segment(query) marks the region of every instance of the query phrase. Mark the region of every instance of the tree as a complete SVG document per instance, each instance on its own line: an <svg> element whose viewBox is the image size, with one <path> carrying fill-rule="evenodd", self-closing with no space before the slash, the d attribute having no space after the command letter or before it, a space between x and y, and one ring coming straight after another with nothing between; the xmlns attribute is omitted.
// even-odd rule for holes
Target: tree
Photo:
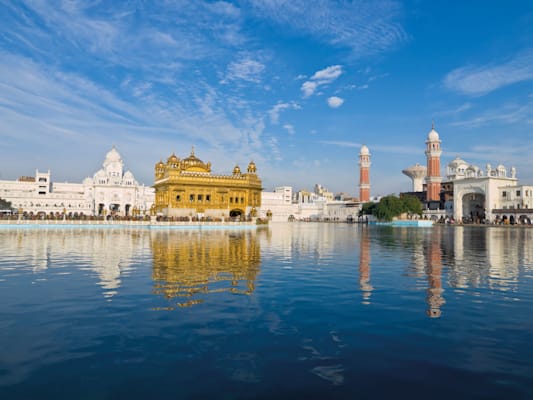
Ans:
<svg viewBox="0 0 533 400"><path fill-rule="evenodd" d="M404 195L401 199L403 202L405 207L405 211L410 213L413 214L422 215L423 211L423 206L419 199L415 196L409 195Z"/></svg>
<svg viewBox="0 0 533 400"><path fill-rule="evenodd" d="M404 205L401 199L393 195L389 195L382 198L374 210L374 214L379 220L390 221L395 217L400 215L404 212Z"/></svg>
<svg viewBox="0 0 533 400"><path fill-rule="evenodd" d="M394 195L382 197L379 203L373 203L372 212L373 215L380 220L390 221L394 218L406 213L422 215L423 210L421 202L415 196L407 195L400 198ZM362 208L365 209L366 203Z"/></svg>
<svg viewBox="0 0 533 400"><path fill-rule="evenodd" d="M368 215L372 215L374 214L374 210L376 207L378 203L371 202L367 202L363 204L362 208L359 213L359 216Z"/></svg>
<svg viewBox="0 0 533 400"><path fill-rule="evenodd" d="M0 209L11 209L11 202L8 201L1 198L0 199Z"/></svg>

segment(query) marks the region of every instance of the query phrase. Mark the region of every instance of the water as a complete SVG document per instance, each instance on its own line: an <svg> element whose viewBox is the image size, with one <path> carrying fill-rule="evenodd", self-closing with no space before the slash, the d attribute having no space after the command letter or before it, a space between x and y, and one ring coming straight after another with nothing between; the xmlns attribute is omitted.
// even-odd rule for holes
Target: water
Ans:
<svg viewBox="0 0 533 400"><path fill-rule="evenodd" d="M345 398L520 399L533 398L533 229L436 227L427 229L379 227L338 224L293 223L252 230L175 231L119 228L115 229L0 229L0 399L31 399L262 398Z"/></svg>

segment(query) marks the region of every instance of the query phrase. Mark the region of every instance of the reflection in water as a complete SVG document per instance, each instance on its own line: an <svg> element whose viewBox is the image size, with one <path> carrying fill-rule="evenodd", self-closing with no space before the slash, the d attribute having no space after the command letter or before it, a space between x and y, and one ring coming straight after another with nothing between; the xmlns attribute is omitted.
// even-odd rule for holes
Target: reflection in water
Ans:
<svg viewBox="0 0 533 400"><path fill-rule="evenodd" d="M442 314L442 307L446 302L444 295L444 287L462 289L486 287L503 292L517 292L521 269L526 273L532 270L533 260L533 233L531 229L521 228L486 227L444 227L425 229L414 229L404 228L393 230L375 230L380 251L404 253L408 251L411 255L412 263L407 266L407 276L419 279L425 276L427 315L431 318L439 318ZM361 240L360 277L365 265L364 243L365 239L362 233ZM399 248L390 247L391 240L397 240Z"/></svg>
<svg viewBox="0 0 533 400"><path fill-rule="evenodd" d="M1 232L2 247L6 252L14 252L19 259L29 266L34 273L41 273L51 268L61 268L65 262L65 258L72 262L77 262L81 269L88 269L97 276L99 280L98 284L103 288L105 297L111 297L116 294L121 284L121 276L130 271L132 261L145 246L144 243L147 232L142 230L126 231L122 229L93 229L89 230L73 228L69 229L12 229Z"/></svg>
<svg viewBox="0 0 533 400"><path fill-rule="evenodd" d="M427 290L427 296L426 298L428 306L426 313L430 318L437 318L441 316L441 306L446 303L442 295L444 291L442 287L442 265L441 242L441 229L434 229L431 233L430 243L428 243L427 266L427 274L429 286Z"/></svg>
<svg viewBox="0 0 533 400"><path fill-rule="evenodd" d="M256 231L151 231L151 245L153 257L153 266L154 294L162 294L168 299L180 299L177 305L181 307L202 303L207 293L228 292L239 294L251 294L255 289L255 281L260 268L260 247Z"/></svg>
<svg viewBox="0 0 533 400"><path fill-rule="evenodd" d="M363 295L363 304L370 304L370 299L373 287L370 283L370 263L371 259L370 252L370 239L368 229L368 227L363 227L361 231L360 243L359 264L359 286L361 291Z"/></svg>
<svg viewBox="0 0 533 400"><path fill-rule="evenodd" d="M441 398L530 398L533 352L529 337L533 327L527 316L533 306L533 229L454 227L435 227L430 229L386 228L340 224L294 223L247 231L191 231L132 229L0 229L0 344L0 379L0 398L173 398L179 386L181 398L252 397L300 397L351 398L355 392L362 397L386 398L408 392L412 398L426 398L428 386ZM176 312L160 313L160 307L176 308ZM209 377L210 385L197 385L205 377ZM109 302L100 293L115 294ZM205 301L191 308L177 307Z"/></svg>

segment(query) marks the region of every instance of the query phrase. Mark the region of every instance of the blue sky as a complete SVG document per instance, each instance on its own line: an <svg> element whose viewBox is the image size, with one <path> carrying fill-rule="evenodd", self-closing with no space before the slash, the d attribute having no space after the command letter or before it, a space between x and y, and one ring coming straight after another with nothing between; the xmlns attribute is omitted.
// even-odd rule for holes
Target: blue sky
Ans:
<svg viewBox="0 0 533 400"><path fill-rule="evenodd" d="M358 151L366 143L372 154L372 196L410 190L410 181L400 170L417 162L425 165L424 142L433 120L442 140L443 166L457 155L482 167L487 163L515 166L522 183L533 184L533 5L532 1L314 1L310 0L174 1L4 1L0 9L0 179L12 179L50 168L55 181L79 182L99 169L108 149L115 145L140 183L153 184L153 164L175 152L180 158L188 155L193 145L197 156L213 164L213 172L229 173L235 164L245 167L253 159L267 191L281 185L311 189L317 182L335 192L358 193Z"/></svg>

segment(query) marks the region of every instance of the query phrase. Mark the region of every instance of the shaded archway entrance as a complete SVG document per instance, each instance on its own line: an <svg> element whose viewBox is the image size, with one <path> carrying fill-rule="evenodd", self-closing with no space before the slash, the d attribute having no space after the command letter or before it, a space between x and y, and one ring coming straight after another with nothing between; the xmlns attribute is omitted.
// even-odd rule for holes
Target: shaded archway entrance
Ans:
<svg viewBox="0 0 533 400"><path fill-rule="evenodd" d="M241 217L244 213L243 210L239 209L232 209L229 214L231 218Z"/></svg>
<svg viewBox="0 0 533 400"><path fill-rule="evenodd" d="M478 192L474 192L472 193L468 193L463 195L462 200L462 214L463 222L468 223L483 223L485 220L485 195Z"/></svg>

